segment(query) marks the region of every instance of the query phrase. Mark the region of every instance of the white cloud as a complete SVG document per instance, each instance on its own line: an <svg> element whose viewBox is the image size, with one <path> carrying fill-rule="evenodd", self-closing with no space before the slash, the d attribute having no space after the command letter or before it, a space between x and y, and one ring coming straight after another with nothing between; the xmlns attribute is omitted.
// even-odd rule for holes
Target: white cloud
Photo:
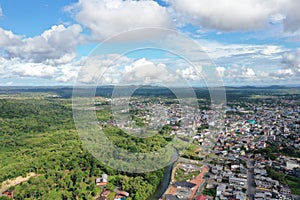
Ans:
<svg viewBox="0 0 300 200"><path fill-rule="evenodd" d="M60 67L59 70L58 74L55 78L56 81L63 82L74 82L76 79L79 71L79 67L73 65L67 64L65 65Z"/></svg>
<svg viewBox="0 0 300 200"><path fill-rule="evenodd" d="M282 62L285 66L288 69L292 70L295 74L300 75L300 48L293 52L290 52L283 54L282 58Z"/></svg>
<svg viewBox="0 0 300 200"><path fill-rule="evenodd" d="M162 7L154 1L138 1L108 0L79 0L79 2L70 6L66 7L66 10L70 11L75 17L77 21L92 31L92 33L98 37L97 39L104 39L112 36L119 33L137 28L147 27L151 27L170 28L172 25L172 21L166 8Z"/></svg>
<svg viewBox="0 0 300 200"><path fill-rule="evenodd" d="M266 45L265 48L264 48L259 52L262 54L268 56L270 56L274 54L282 53L283 51L283 49L281 47L273 45Z"/></svg>
<svg viewBox="0 0 300 200"><path fill-rule="evenodd" d="M269 19L270 23L275 24L281 23L285 18L286 20L286 15L280 13L276 13L276 14L271 15Z"/></svg>
<svg viewBox="0 0 300 200"><path fill-rule="evenodd" d="M272 0L267 1L255 0L246 0L242 1L230 0L170 0L170 1L176 11L184 14L185 19L193 23L194 24L209 28L228 31L239 30L245 30L262 28L266 25L269 15L274 12L274 5L272 4Z"/></svg>
<svg viewBox="0 0 300 200"><path fill-rule="evenodd" d="M279 62L275 65L278 66L281 64L282 69L277 69L272 65L271 68L261 67L256 66L256 70L250 67L234 65L229 67L220 66L216 68L216 73L223 77L226 83L251 83L251 84L260 82L263 83L274 84L274 80L275 81L279 81L283 83L288 83L286 82L293 83L291 82L297 83L299 82L300 72L300 49L295 50L297 51L283 53L281 56L281 63ZM279 82L275 82L277 84Z"/></svg>
<svg viewBox="0 0 300 200"><path fill-rule="evenodd" d="M256 75L256 74L252 68L244 66L232 65L232 66L227 68L221 67L220 66L216 68L216 72L221 76L226 77L224 78L238 79L236 80L245 79L253 79L257 78Z"/></svg>
<svg viewBox="0 0 300 200"><path fill-rule="evenodd" d="M8 31L1 28L0 29L0 47L4 47L17 45L21 45L22 43L22 37L20 36L15 35L12 31Z"/></svg>
<svg viewBox="0 0 300 200"><path fill-rule="evenodd" d="M225 44L217 42L204 40L199 40L199 43L212 59L226 58L231 57L237 56L244 57L251 57L251 56L268 58L269 59L273 57L278 57L278 54L285 52L287 50L282 47L278 45L265 45L243 44Z"/></svg>
<svg viewBox="0 0 300 200"><path fill-rule="evenodd" d="M14 66L15 68L12 72L14 75L18 75L22 77L35 77L48 78L53 77L56 73L57 69L54 67L46 65L35 63L18 63L18 65Z"/></svg>
<svg viewBox="0 0 300 200"><path fill-rule="evenodd" d="M0 8L0 17L3 16L3 11L1 5Z"/></svg>
<svg viewBox="0 0 300 200"><path fill-rule="evenodd" d="M224 77L226 69L223 67L220 66L216 67L216 72L217 72L219 76Z"/></svg>
<svg viewBox="0 0 300 200"><path fill-rule="evenodd" d="M14 82L12 81L7 82L5 84L6 86L10 86L14 84Z"/></svg>
<svg viewBox="0 0 300 200"><path fill-rule="evenodd" d="M75 62L74 64L52 65L41 63L37 63L27 62L18 58L8 59L0 57L0 79L13 78L22 78L26 77L35 78L42 78L55 80L61 82L70 82L74 81L80 68L80 62Z"/></svg>
<svg viewBox="0 0 300 200"><path fill-rule="evenodd" d="M160 83L165 83L176 82L177 79L178 81L178 75L177 77L175 73L173 73L167 68L165 64L160 63L156 64L144 58L137 60L130 65L125 66L124 70L122 73L122 79L123 83L135 84L137 83L139 84L144 83L148 84L153 83L157 84Z"/></svg>
<svg viewBox="0 0 300 200"><path fill-rule="evenodd" d="M224 0L169 0L170 8L164 8L154 1L114 0L79 0L79 2L66 8L73 14L76 20L91 31L93 35L101 39L117 33L142 27L160 27L165 28L172 27L173 22L168 11L175 12L176 24L188 23L207 28L229 31L249 30L263 28L272 24L283 24L287 34L294 34L299 31L300 17L300 1L290 0L246 0L242 1ZM0 60L0 77L36 77L49 78L61 82L71 82L75 80L79 67L91 64L89 68L83 68L81 76L83 83L95 83L103 73L103 83L118 83L121 79L125 82L149 83L168 82L178 78L170 73L167 66L171 66L182 78L194 81L200 78L191 67L186 67L186 62L179 63L172 61L167 62L142 59L133 61L125 57L121 58L121 62L114 63L114 67L110 68L106 71L102 71L107 64L111 62L118 55L94 61L75 61L77 47L82 41L82 27L77 24L68 26L64 25L56 25L45 31L40 35L33 37L28 37L15 34L11 31L0 28L0 50L3 56ZM258 80L265 77L276 80L280 80L290 77L295 77L300 74L300 50L283 54L287 50L278 45L228 44L223 44L216 42L197 40L219 66L215 69L224 79L241 80ZM268 67L273 69L280 64L284 64L286 68L268 72ZM188 55L200 55L187 46ZM199 58L199 63L203 64L205 58ZM186 45L182 42L177 41L182 48ZM124 71L120 73L120 68L126 66ZM141 33L141 37L147 36ZM134 40L140 36L134 36Z"/></svg>
<svg viewBox="0 0 300 200"><path fill-rule="evenodd" d="M74 25L66 27L63 25L58 25L56 26L52 26L51 29L45 31L40 35L27 38L23 36L15 35L12 31L8 31L0 28L0 49L2 54L0 57L0 78L20 78L24 77L54 79L61 82L72 81L75 77L75 70L72 71L69 65L74 62L74 58L76 57L76 50L77 46L80 42L80 34L82 30L79 25ZM78 68L76 65L73 69Z"/></svg>
<svg viewBox="0 0 300 200"><path fill-rule="evenodd" d="M184 78L184 79L194 81L200 80L202 78L201 75L202 74L198 74L191 65L190 67L180 70L181 69L177 69L176 72ZM202 72L198 72L200 73Z"/></svg>
<svg viewBox="0 0 300 200"><path fill-rule="evenodd" d="M192 24L207 28L225 31L244 31L260 29L268 27L269 22L274 23L282 22L287 31L294 31L299 30L300 15L299 12L300 4L298 0L245 0L241 1L231 0L168 0L174 13L175 17L179 17L180 23L192 23Z"/></svg>
<svg viewBox="0 0 300 200"><path fill-rule="evenodd" d="M14 34L10 31L0 29L0 46L6 53L10 58L14 58L14 57L23 59L25 61L37 63L60 64L68 63L74 59L76 55L76 50L77 46L80 42L80 33L82 32L82 28L77 24L66 27L63 25L52 26L50 30L45 30L41 35L30 38L25 38Z"/></svg>
<svg viewBox="0 0 300 200"><path fill-rule="evenodd" d="M10 81L6 82L0 82L0 86L11 86L15 83L13 81Z"/></svg>
<svg viewBox="0 0 300 200"><path fill-rule="evenodd" d="M56 67L40 63L36 63L26 62L18 58L9 59L3 58L0 57L0 78L24 77L29 77L50 78L56 75L57 69Z"/></svg>
<svg viewBox="0 0 300 200"><path fill-rule="evenodd" d="M280 6L282 7L282 11L286 16L286 17L283 21L283 23L285 31L290 32L296 32L300 30L300 25L299 27L300 21L300 11L299 13L300 7L300 2L297 0L288 0L284 1L282 0L284 3Z"/></svg>
<svg viewBox="0 0 300 200"><path fill-rule="evenodd" d="M273 72L267 73L267 77L272 79L275 80L288 80L294 76L294 74L292 70L290 69L281 69L277 70Z"/></svg>
<svg viewBox="0 0 300 200"><path fill-rule="evenodd" d="M106 55L101 55L93 57L89 57L85 59L83 59L80 63L81 68L79 73L78 76L77 82L79 83L88 84L114 84L119 82L120 80L121 75L120 68L121 67L130 61L130 59L125 56L124 56L117 54L110 54Z"/></svg>

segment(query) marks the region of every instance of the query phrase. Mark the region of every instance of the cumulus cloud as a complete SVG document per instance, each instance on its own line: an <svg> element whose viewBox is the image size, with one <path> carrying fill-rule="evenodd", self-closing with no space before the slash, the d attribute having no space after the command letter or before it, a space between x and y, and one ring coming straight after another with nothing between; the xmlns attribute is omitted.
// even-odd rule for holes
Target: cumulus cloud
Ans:
<svg viewBox="0 0 300 200"><path fill-rule="evenodd" d="M290 52L283 54L282 58L282 62L285 66L286 68L291 70L294 73L298 75L300 75L300 48L293 52Z"/></svg>
<svg viewBox="0 0 300 200"><path fill-rule="evenodd" d="M220 66L216 67L216 72L217 72L219 76L224 77L226 69L223 67Z"/></svg>
<svg viewBox="0 0 300 200"><path fill-rule="evenodd" d="M5 30L1 28L0 29L0 47L2 47L22 45L22 37L14 34L12 31Z"/></svg>
<svg viewBox="0 0 300 200"><path fill-rule="evenodd" d="M161 84L176 82L179 78L176 73L168 69L166 65L162 63L155 63L144 58L133 60L125 56L120 55L116 54L110 54L103 56L95 57L91 57L86 59L81 62L82 67L78 75L77 80L78 84L82 83L85 84L126 84Z"/></svg>
<svg viewBox="0 0 300 200"><path fill-rule="evenodd" d="M101 39L109 37L119 33L137 28L146 27L155 27L168 28L172 26L172 20L165 8L160 6L159 4L154 1L134 1L130 0L126 1L120 0L79 0L79 2L75 4L69 6L64 9L71 12L75 17L76 20L92 31L92 33Z"/></svg>
<svg viewBox="0 0 300 200"><path fill-rule="evenodd" d="M195 24L205 27L214 29L218 29L227 31L238 30L242 30L257 29L263 27L267 22L268 17L274 10L274 6L271 1L251 0L238 1L232 0L200 0L202 1L194 0L170 0L171 3L176 11L185 14L185 18Z"/></svg>
<svg viewBox="0 0 300 200"><path fill-rule="evenodd" d="M89 84L114 84L119 82L121 74L119 69L131 60L125 56L124 56L117 54L109 54L107 55L101 55L87 58L82 60L80 64L81 68L78 75L77 81L78 83Z"/></svg>
<svg viewBox="0 0 300 200"><path fill-rule="evenodd" d="M187 68L180 70L182 69L178 69L176 70L177 74L181 75L184 79L194 81L200 80L201 78L201 74L199 74L194 70L195 69L191 66ZM199 73L201 73L200 71Z"/></svg>
<svg viewBox="0 0 300 200"><path fill-rule="evenodd" d="M57 70L55 67L50 66L38 63L18 63L18 65L15 65L15 69L13 71L14 74L23 77L37 77L46 78L53 77L55 74Z"/></svg>
<svg viewBox="0 0 300 200"><path fill-rule="evenodd" d="M41 63L37 63L27 62L18 58L8 59L0 57L0 78L21 78L25 77L36 78L43 78L56 80L60 82L70 82L74 81L77 76L78 72L80 68L81 61L75 62L74 64L52 65Z"/></svg>
<svg viewBox="0 0 300 200"><path fill-rule="evenodd" d="M296 49L298 50L282 53L281 56L281 69L274 69L274 67L269 69L260 69L260 71L256 73L255 72L256 79L265 82L280 81L285 82L289 81L289 82L293 81L297 83L299 82L300 70L300 49ZM231 77L226 73L229 73L230 69L228 72L228 70L224 68L225 72L224 73L224 77ZM280 63L276 64L280 66Z"/></svg>
<svg viewBox="0 0 300 200"><path fill-rule="evenodd" d="M122 73L122 81L125 83L135 84L139 84L143 83L147 84L156 83L154 84L163 83L167 83L174 82L178 80L178 76L177 76L168 69L165 64L160 63L156 64L144 58L137 60L130 65L125 66L124 70Z"/></svg>
<svg viewBox="0 0 300 200"><path fill-rule="evenodd" d="M68 64L65 65L60 67L56 77L55 78L56 81L63 82L74 82L76 79L80 68L79 67Z"/></svg>
<svg viewBox="0 0 300 200"><path fill-rule="evenodd" d="M83 31L80 25L75 24L68 27L66 27L63 25L56 25L51 27L51 29L44 31L41 35L33 37L27 38L13 34L12 32L0 28L0 47L4 50L8 57L13 58L20 58L29 62L38 63L61 64L67 63L74 59L76 55L76 48L80 41L80 33Z"/></svg>
<svg viewBox="0 0 300 200"><path fill-rule="evenodd" d="M290 69L278 69L280 70L275 70L277 71L262 74L262 77L271 78L269 79L278 80L287 80L291 79L294 75L293 71Z"/></svg>
<svg viewBox="0 0 300 200"><path fill-rule="evenodd" d="M299 78L300 74L300 49L296 50L297 51L283 53L281 56L281 60L283 68L281 69L274 69L274 67L269 69L267 68L256 68L256 70L250 67L234 65L229 67L218 66L215 71L222 77L223 77L226 83L230 82L231 83L240 83L245 82L243 83L249 82L254 83L254 81L258 81L262 83L274 83L274 81L288 82L294 82L298 83ZM276 64L279 65L280 63Z"/></svg>
<svg viewBox="0 0 300 200"><path fill-rule="evenodd" d="M176 17L180 17L182 23L192 23L199 26L211 29L226 31L245 31L259 29L267 27L270 22L272 23L282 21L286 30L289 31L294 31L299 30L300 15L299 12L300 3L296 0L242 0L244 1L229 0L168 0L175 13Z"/></svg>
<svg viewBox="0 0 300 200"><path fill-rule="evenodd" d="M239 80L242 79L254 79L256 78L256 74L252 68L244 66L233 65L233 66L227 68L221 67L220 66L216 68L216 72L221 76L225 77L226 78L230 78Z"/></svg>
<svg viewBox="0 0 300 200"><path fill-rule="evenodd" d="M0 49L2 54L0 57L0 78L17 78L21 77L42 78L51 79L63 82L73 81L76 76L75 74L78 70L79 66L71 67L71 63L75 63L74 59L76 55L76 50L77 46L80 42L80 34L82 30L79 25L74 25L66 27L63 25L59 25L55 26L52 26L51 29L44 31L41 35L33 37L27 38L24 36L15 35L12 31L5 30L0 27Z"/></svg>

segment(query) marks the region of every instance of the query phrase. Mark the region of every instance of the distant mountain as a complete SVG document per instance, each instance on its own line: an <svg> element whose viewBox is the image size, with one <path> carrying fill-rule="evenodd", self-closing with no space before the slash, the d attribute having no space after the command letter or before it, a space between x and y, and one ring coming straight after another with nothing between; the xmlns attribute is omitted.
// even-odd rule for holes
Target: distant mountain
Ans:
<svg viewBox="0 0 300 200"><path fill-rule="evenodd" d="M270 86L242 86L238 87L234 86L225 86L226 89L235 89L252 90L269 90L286 89L293 88L297 88L300 86L288 86L276 85L272 85Z"/></svg>
<svg viewBox="0 0 300 200"><path fill-rule="evenodd" d="M178 94L185 95L189 95L189 89L185 88L175 87L171 88L156 86L147 85L141 86L127 85L129 86L118 86L118 95L129 95L128 91L131 91L133 88L134 93L133 96L162 97L174 98L177 96L172 92L176 91ZM0 94L24 93L47 93L56 94L62 97L67 98L72 97L73 93L73 86L17 86L8 86L2 87L0 85ZM230 93L236 91L259 91L264 92L264 90L271 90L296 89L300 89L300 84L299 86L293 85L295 86L270 85L272 86L225 86L225 92ZM105 86L99 86L96 88L95 95L98 96L111 97L116 87L112 85ZM205 98L209 98L209 88L205 87L193 87L194 90L197 97ZM78 91L82 90L82 95L84 95L88 92L87 88L93 87L91 86L84 86L86 87L77 88L77 92ZM223 90L223 86L222 88L213 88L218 89Z"/></svg>

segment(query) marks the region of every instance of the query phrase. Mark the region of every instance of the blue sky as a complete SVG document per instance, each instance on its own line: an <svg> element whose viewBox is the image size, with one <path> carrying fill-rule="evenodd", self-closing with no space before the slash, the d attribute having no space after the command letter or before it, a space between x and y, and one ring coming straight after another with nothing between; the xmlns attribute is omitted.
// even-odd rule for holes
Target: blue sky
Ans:
<svg viewBox="0 0 300 200"><path fill-rule="evenodd" d="M299 84L300 70L300 2L296 0L246 0L242 2L231 0L159 0L155 1L89 0L62 0L42 1L28 0L20 1L12 0L0 2L0 86L15 85L73 85L84 71L84 83L93 83L101 73L103 77L103 84L121 84L117 81L122 79L124 83L157 83L159 77L159 83L170 82L169 75L170 70L193 85L202 85L203 79L208 78L212 72L221 77L225 85L248 85ZM126 54L119 55L118 48L125 44L126 48L136 44L142 47L146 45L148 41L170 41L161 38L167 38L166 32L162 35L156 31L138 35L130 34L116 37L121 40L105 42L107 51L102 50L97 53L97 61L91 60L91 54L95 48L104 48L102 44L106 39L126 31L150 27L175 30L186 38L197 42L210 58L210 64L197 62L198 70L181 58L159 50L136 51ZM173 40L171 45L191 51L187 55L194 55L195 51L199 51ZM112 67L104 72L105 67L109 62Z"/></svg>

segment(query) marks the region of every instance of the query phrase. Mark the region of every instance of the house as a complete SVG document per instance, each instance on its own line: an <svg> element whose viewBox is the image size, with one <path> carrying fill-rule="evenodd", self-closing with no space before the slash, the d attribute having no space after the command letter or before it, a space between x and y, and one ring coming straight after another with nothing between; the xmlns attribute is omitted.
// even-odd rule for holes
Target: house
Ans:
<svg viewBox="0 0 300 200"><path fill-rule="evenodd" d="M180 199L188 199L192 194L192 190L191 190L188 188L177 188L177 189L174 195Z"/></svg>
<svg viewBox="0 0 300 200"><path fill-rule="evenodd" d="M210 200L211 198L207 196L205 196L201 195L197 197L196 200Z"/></svg>
<svg viewBox="0 0 300 200"><path fill-rule="evenodd" d="M102 177L96 178L95 183L97 186L104 186L108 184L108 175L107 174L103 174Z"/></svg>
<svg viewBox="0 0 300 200"><path fill-rule="evenodd" d="M246 188L247 186L247 179L242 178L230 177L229 180L229 184L233 186L238 187L238 186Z"/></svg>
<svg viewBox="0 0 300 200"><path fill-rule="evenodd" d="M191 189L195 187L196 185L196 184L189 182L177 182L174 184L178 187L176 188L187 188Z"/></svg>
<svg viewBox="0 0 300 200"><path fill-rule="evenodd" d="M225 193L226 188L226 184L221 184L217 186L216 195L216 196L220 196L224 191Z"/></svg>
<svg viewBox="0 0 300 200"><path fill-rule="evenodd" d="M124 196L125 197L129 197L129 193L124 191L117 191L117 194L120 195Z"/></svg>
<svg viewBox="0 0 300 200"><path fill-rule="evenodd" d="M117 194L114 198L114 200L126 200L126 197L125 197L121 195L119 195Z"/></svg>
<svg viewBox="0 0 300 200"><path fill-rule="evenodd" d="M257 192L255 195L255 199L257 200L261 200L265 199L265 197L264 193L261 192Z"/></svg>
<svg viewBox="0 0 300 200"><path fill-rule="evenodd" d="M291 189L287 186L282 186L280 189L280 193L283 194L291 194Z"/></svg>
<svg viewBox="0 0 300 200"><path fill-rule="evenodd" d="M165 197L166 200L178 200L180 199L175 196L170 194L166 194Z"/></svg>
<svg viewBox="0 0 300 200"><path fill-rule="evenodd" d="M294 168L299 168L300 166L300 165L297 161L293 160L286 160L286 169L291 170Z"/></svg>
<svg viewBox="0 0 300 200"><path fill-rule="evenodd" d="M293 168L292 174L300 178L300 168Z"/></svg>
<svg viewBox="0 0 300 200"><path fill-rule="evenodd" d="M104 189L104 190L100 195L100 197L96 200L107 200L109 195L110 195L111 191L110 193L110 190Z"/></svg>
<svg viewBox="0 0 300 200"><path fill-rule="evenodd" d="M13 199L13 192L9 191L5 191L1 194L4 196L6 196ZM0 196L1 196L1 195L0 194Z"/></svg>
<svg viewBox="0 0 300 200"><path fill-rule="evenodd" d="M243 192L239 191L235 193L237 194L235 195L237 200L245 200L246 198L246 194Z"/></svg>
<svg viewBox="0 0 300 200"><path fill-rule="evenodd" d="M120 190L116 188L114 191L116 194L114 198L114 200L125 200L128 196L129 198L129 193L125 191Z"/></svg>
<svg viewBox="0 0 300 200"><path fill-rule="evenodd" d="M266 189L272 189L274 187L274 183L267 181L255 180L255 186L256 184L257 188L260 188L263 189L261 188Z"/></svg>

